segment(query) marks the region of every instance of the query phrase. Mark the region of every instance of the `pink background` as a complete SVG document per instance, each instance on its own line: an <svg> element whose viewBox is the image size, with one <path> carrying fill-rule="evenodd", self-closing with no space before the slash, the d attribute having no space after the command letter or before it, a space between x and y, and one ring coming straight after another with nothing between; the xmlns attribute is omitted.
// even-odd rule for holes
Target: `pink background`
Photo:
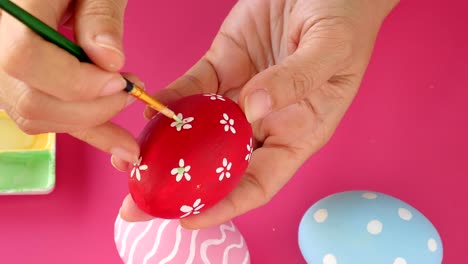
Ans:
<svg viewBox="0 0 468 264"><path fill-rule="evenodd" d="M317 200L332 193L355 189L368 189L393 195L415 206L429 218L440 232L445 248L445 264L464 263L468 231L467 189L468 183L468 120L467 101L468 97L467 4L462 1L402 1L383 26L370 64L358 96L329 144L309 160L282 191L267 205L238 218L234 221L243 233L250 248L253 263L303 263L297 243L297 228L303 213ZM113 241L113 224L121 202L127 191L126 175L117 173L110 165L108 156L70 137L62 135L58 137L57 180L56 190L49 196L21 197L0 197L0 263L120 263ZM235 1L187 1L175 0L171 1L130 1L127 14L125 42L128 59L126 70L137 73L153 91L169 83L188 68L205 52L224 17ZM115 119L137 135L146 123L141 114L144 106L137 103Z"/></svg>

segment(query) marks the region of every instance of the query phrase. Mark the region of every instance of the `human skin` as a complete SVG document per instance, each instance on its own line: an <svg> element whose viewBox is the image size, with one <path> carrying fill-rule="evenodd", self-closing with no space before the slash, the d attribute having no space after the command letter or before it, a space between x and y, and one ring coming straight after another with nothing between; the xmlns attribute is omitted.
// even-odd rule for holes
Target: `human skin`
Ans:
<svg viewBox="0 0 468 264"><path fill-rule="evenodd" d="M253 128L255 139L255 147L250 164L237 188L218 204L200 214L182 219L181 224L187 228L197 229L219 224L265 204L288 182L302 164L328 142L355 97L368 64L380 26L386 17L397 4L398 0L240 0L229 13L207 53L186 73L154 96L167 104L185 96L200 93L218 93L234 99L244 111ZM118 170L124 170L139 157L139 148L136 141L127 130L108 121L134 100L122 91L125 84L118 71L123 67L125 59L122 46L122 28L126 0L76 0L72 6L69 0L48 0L46 6L42 1L16 0L15 2L54 28L64 23L74 28L77 41L95 64L80 63L77 59L59 48L45 41L7 14L0 14L0 104L24 132L31 134L48 132L67 133L112 155L111 162ZM119 213L128 221L140 221L152 218L139 210L128 194ZM143 86L135 75L125 74L127 78ZM156 113L148 108L144 113L149 118Z"/></svg>
<svg viewBox="0 0 468 264"><path fill-rule="evenodd" d="M125 61L122 44L123 20L126 4L126 0L79 0L75 1L65 0L49 0L45 1L25 0L12 0L17 4L55 29L64 24L74 28L76 40L95 64L81 63L74 57L55 45L47 42L7 13L0 11L0 87L0 105L25 133L34 134L50 132L67 133L101 150L114 155L127 162L134 162L138 159L139 148L137 142L127 130L108 121L135 100L124 92L125 82L119 72ZM144 85L132 74L124 74L127 78L141 86Z"/></svg>
<svg viewBox="0 0 468 264"><path fill-rule="evenodd" d="M288 182L302 164L328 142L357 93L372 53L375 41L382 23L399 1L369 0L241 0L235 5L222 25L209 50L190 70L155 96L168 103L189 95L200 93L216 93L228 96L238 102L252 125L256 142L251 161L239 185L222 201L200 214L180 219L184 228L197 229L219 224L265 204ZM144 221L152 218L139 209L129 194L124 200L120 212L121 216L128 221ZM114 157L114 166L124 169L128 164ZM148 119L156 113L148 108L145 113Z"/></svg>

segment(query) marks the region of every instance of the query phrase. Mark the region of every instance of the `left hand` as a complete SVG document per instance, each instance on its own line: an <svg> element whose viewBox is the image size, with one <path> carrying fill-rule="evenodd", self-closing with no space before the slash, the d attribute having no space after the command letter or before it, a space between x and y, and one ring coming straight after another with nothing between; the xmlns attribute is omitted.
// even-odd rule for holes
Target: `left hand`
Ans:
<svg viewBox="0 0 468 264"><path fill-rule="evenodd" d="M249 166L237 188L216 205L200 214L182 219L181 223L185 228L198 229L222 223L266 203L285 185L304 162L330 139L357 92L369 61L380 25L398 1L374 0L240 0L224 22L209 51L187 73L155 96L167 103L196 93L216 93L225 95L239 102L253 128L257 143ZM121 216L128 221L136 221L152 219L134 204L131 197L127 195L120 212ZM125 169L126 163L114 159L116 167ZM156 113L148 108L145 113L148 118Z"/></svg>

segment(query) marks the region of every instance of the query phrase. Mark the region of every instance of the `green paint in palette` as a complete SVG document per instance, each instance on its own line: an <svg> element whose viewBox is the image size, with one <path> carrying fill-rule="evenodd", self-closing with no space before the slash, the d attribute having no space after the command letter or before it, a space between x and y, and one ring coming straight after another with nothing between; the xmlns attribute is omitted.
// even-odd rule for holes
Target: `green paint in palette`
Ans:
<svg viewBox="0 0 468 264"><path fill-rule="evenodd" d="M35 135L28 135L22 132L3 110L0 109L0 195L42 194L46 194L51 192L55 185L55 143L55 133Z"/></svg>

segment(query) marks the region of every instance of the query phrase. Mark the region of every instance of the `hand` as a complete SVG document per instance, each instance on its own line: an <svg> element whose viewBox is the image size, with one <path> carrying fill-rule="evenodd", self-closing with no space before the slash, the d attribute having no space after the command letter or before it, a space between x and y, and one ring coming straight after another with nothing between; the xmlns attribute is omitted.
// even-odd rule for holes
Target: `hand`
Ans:
<svg viewBox="0 0 468 264"><path fill-rule="evenodd" d="M124 11L126 6L126 0L79 0L75 1L65 0L51 0L46 2L30 0L16 0L17 4L56 30L63 22L74 28L77 41L96 65L81 63L77 59L60 48L46 41L4 11L0 15L0 105L24 132L31 134L51 132L68 133L104 151L112 153L121 159L133 162L137 159L139 151L138 144L129 132L108 121L134 100L131 96L122 91L126 83L118 72L124 64L124 57L122 45L122 32ZM135 77L127 74L126 77L138 83Z"/></svg>
<svg viewBox="0 0 468 264"><path fill-rule="evenodd" d="M167 102L196 93L217 93L226 95L238 101L252 125L257 143L249 167L237 188L218 204L198 215L182 219L181 223L185 228L198 229L222 223L268 202L290 179L301 165L327 142L334 132L357 92L366 69L380 25L397 1L369 0L244 0L238 2L224 22L211 47L204 57L183 76L156 96ZM119 214L128 221L148 220L152 217L143 213L132 201L131 196L126 196ZM149 118L155 113L148 108L145 115Z"/></svg>

